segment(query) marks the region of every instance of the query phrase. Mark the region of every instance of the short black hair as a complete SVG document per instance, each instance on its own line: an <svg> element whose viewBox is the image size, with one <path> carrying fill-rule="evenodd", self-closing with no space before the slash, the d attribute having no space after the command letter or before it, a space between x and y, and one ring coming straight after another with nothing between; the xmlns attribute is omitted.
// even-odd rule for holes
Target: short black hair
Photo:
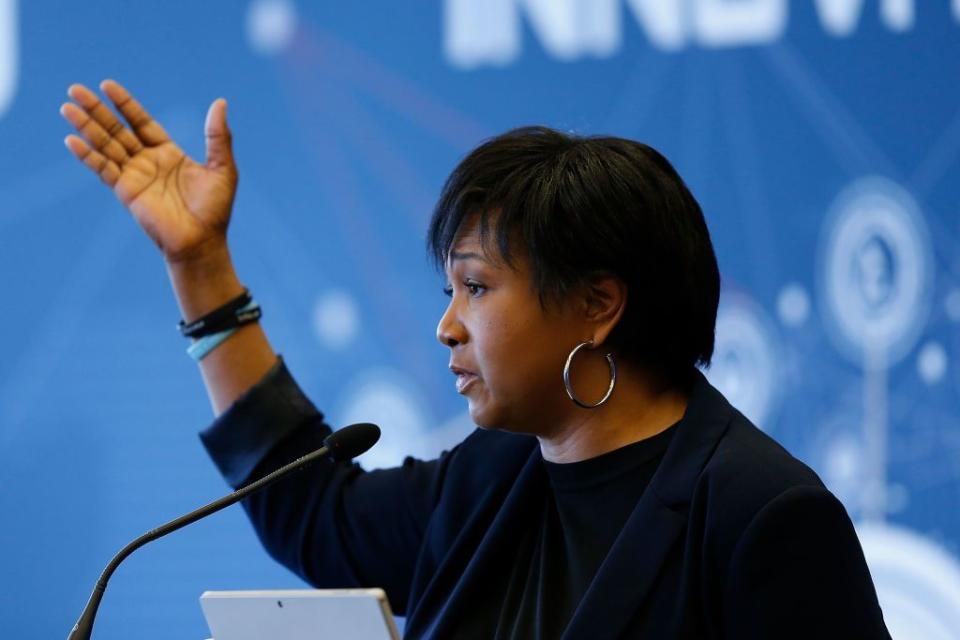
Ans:
<svg viewBox="0 0 960 640"><path fill-rule="evenodd" d="M709 367L713 352L720 287L720 275L709 232L699 204L665 156L641 142L610 136L578 136L539 126L517 128L485 141L458 164L446 181L428 226L427 250L439 272L444 270L459 228L467 216L478 213L481 242L487 252L495 236L499 256L511 267L517 241L529 258L534 288L543 307L548 300L561 301L566 293L586 283L593 274L608 273L620 277L629 289L625 313L609 337L609 345L668 384L690 384L695 366Z"/></svg>

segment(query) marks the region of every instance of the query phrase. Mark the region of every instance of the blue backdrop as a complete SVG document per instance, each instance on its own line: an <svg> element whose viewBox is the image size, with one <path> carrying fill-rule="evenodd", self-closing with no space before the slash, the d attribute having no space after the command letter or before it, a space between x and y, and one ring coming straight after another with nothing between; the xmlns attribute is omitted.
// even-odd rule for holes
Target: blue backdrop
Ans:
<svg viewBox="0 0 960 640"><path fill-rule="evenodd" d="M300 382L335 426L363 420L382 424L385 440L367 459L368 466L394 465L406 453L430 457L472 428L433 333L447 298L424 256L423 237L431 207L444 178L462 155L486 137L518 125L540 123L583 133L610 133L644 140L670 157L705 209L724 280L712 381L756 423L818 471L855 519L894 638L960 638L960 331L960 83L960 2L947 0L448 0L436 3L311 3L286 0L68 3L0 1L0 576L0 628L4 637L43 638L66 636L104 563L127 539L226 491L195 435L211 418L202 383L174 327L179 316L158 253L108 191L68 154L60 141L69 129L57 113L69 84L113 77L129 86L194 157L202 157L205 108L218 96L227 97L242 179L230 238L241 275L265 308L264 325ZM267 558L237 507L141 550L117 572L101 608L96 638L206 638L197 598L204 589L297 587L302 584Z"/></svg>

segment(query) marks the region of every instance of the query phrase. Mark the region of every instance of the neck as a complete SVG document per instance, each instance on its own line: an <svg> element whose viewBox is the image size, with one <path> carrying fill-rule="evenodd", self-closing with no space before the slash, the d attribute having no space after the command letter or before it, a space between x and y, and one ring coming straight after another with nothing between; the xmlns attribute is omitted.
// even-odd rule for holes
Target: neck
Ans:
<svg viewBox="0 0 960 640"><path fill-rule="evenodd" d="M572 408L560 422L558 427L546 435L538 436L543 457L547 461L561 463L576 462L592 458L661 433L681 419L686 411L689 394L676 389L660 390L636 370L620 366L615 391L605 404L595 409L582 409L566 399Z"/></svg>

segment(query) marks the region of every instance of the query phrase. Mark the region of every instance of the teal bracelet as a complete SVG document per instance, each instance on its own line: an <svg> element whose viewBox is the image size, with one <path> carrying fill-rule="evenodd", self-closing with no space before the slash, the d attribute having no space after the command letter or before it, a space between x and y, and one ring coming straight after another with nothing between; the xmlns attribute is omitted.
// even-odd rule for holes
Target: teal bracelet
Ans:
<svg viewBox="0 0 960 640"><path fill-rule="evenodd" d="M235 327L221 332L202 337L190 345L187 349L187 354L197 362L201 360L230 336L239 329Z"/></svg>
<svg viewBox="0 0 960 640"><path fill-rule="evenodd" d="M193 359L198 362L202 359L237 331L241 327L237 326L220 332L208 335L198 339L187 348L187 354ZM259 308L256 302L251 299L249 303L237 312L239 315Z"/></svg>

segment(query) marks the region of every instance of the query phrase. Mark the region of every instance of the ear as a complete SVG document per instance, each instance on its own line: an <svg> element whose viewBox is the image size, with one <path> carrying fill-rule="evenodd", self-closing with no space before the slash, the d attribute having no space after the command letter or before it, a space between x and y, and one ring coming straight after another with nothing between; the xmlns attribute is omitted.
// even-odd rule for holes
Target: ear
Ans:
<svg viewBox="0 0 960 640"><path fill-rule="evenodd" d="M592 334L594 345L602 345L623 316L627 301L627 286L622 279L614 275L606 273L595 276L589 280L585 287L584 294L584 317Z"/></svg>

